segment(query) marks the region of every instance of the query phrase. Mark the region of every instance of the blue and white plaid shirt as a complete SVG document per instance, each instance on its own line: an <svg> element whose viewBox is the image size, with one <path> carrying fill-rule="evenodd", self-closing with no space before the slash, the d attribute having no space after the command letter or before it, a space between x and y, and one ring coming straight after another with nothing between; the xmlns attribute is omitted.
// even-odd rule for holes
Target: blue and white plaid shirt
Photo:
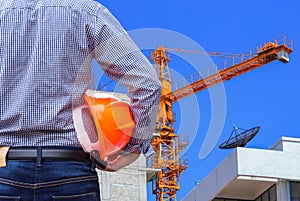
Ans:
<svg viewBox="0 0 300 201"><path fill-rule="evenodd" d="M136 46L118 22L104 6L92 0L6 0L0 2L0 145L19 146L80 146L76 134L72 117L72 108L75 100L83 95L91 81L91 68L92 58L96 60L109 77L127 86L129 96L131 100L131 108L137 125L126 151L130 152L138 148L146 155L151 152L150 144L157 111L157 106L160 98L161 86L153 67Z"/></svg>

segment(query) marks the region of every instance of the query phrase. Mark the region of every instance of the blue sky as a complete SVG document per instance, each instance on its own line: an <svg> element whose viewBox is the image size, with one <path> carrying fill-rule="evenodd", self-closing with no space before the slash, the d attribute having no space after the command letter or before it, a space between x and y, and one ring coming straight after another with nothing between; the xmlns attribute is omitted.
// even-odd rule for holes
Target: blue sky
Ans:
<svg viewBox="0 0 300 201"><path fill-rule="evenodd" d="M254 0L250 1L234 0L223 1L219 0L212 1L194 0L183 1L173 0L164 0L140 1L136 0L124 1L98 0L111 11L124 27L128 31L139 29L152 28L174 31L194 41L207 51L213 51L233 53L243 53L253 48L257 45L272 38L283 34L294 40L294 51L290 56L290 62L286 64L276 61L223 83L225 95L222 99L226 107L225 121L221 131L221 137L215 140L218 145L229 137L233 124L242 128L261 127L260 131L247 147L268 149L282 136L300 137L299 124L300 104L300 77L300 63L298 49L300 49L300 11L300 2L296 0L281 1L277 0ZM199 152L205 137L210 129L213 101L210 90L198 92L195 96L174 105L178 121L175 127L186 134L190 135L192 139L191 143L184 155L189 159L189 167L181 176L181 189L177 194L180 201L195 185L196 180L201 180L233 150L221 150L215 147L203 158L199 158ZM183 76L192 73L188 64L175 56L173 61L169 65L177 73ZM186 110L197 111L199 116L191 116L188 125L177 125L187 123L181 120L181 114L186 119ZM156 200L153 196L149 195L149 200Z"/></svg>

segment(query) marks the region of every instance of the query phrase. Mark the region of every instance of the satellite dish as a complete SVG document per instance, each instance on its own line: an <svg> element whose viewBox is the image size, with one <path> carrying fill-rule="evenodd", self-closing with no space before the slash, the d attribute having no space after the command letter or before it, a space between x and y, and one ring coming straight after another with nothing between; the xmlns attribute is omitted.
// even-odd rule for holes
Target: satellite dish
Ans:
<svg viewBox="0 0 300 201"><path fill-rule="evenodd" d="M247 130L247 129L238 128L234 126L233 130L228 140L219 145L219 148L223 149L227 149L239 147L244 147L248 142L254 138L254 137L258 132L260 128L259 126L252 128ZM233 135L234 133L234 137Z"/></svg>

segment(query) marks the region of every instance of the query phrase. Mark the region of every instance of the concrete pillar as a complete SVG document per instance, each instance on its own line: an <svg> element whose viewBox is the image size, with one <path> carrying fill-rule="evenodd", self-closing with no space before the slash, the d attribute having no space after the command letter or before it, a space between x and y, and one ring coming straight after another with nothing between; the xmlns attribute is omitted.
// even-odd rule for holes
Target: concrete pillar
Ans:
<svg viewBox="0 0 300 201"><path fill-rule="evenodd" d="M101 201L120 201L118 200L127 201L147 201L147 191L146 170L145 172L146 166L146 162L145 157L141 155L138 160L133 163L127 167L123 168L123 169L116 172L112 172L98 171L99 181L100 187Z"/></svg>
<svg viewBox="0 0 300 201"><path fill-rule="evenodd" d="M288 181L284 180L279 180L279 181L276 186L277 196L277 200L280 201L290 201L289 190Z"/></svg>

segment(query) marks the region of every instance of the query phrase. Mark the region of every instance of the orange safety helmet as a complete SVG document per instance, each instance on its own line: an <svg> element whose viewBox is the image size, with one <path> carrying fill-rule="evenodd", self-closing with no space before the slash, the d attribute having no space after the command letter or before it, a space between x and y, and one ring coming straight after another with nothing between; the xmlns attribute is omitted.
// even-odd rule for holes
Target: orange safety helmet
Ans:
<svg viewBox="0 0 300 201"><path fill-rule="evenodd" d="M100 93L93 96L85 94L84 97L85 104L79 107L73 109L73 118L78 138L84 150L92 155L94 159L104 161L106 158L119 152L127 145L135 127L135 123L131 113L130 107L128 103L120 100L117 96L107 93Z"/></svg>

